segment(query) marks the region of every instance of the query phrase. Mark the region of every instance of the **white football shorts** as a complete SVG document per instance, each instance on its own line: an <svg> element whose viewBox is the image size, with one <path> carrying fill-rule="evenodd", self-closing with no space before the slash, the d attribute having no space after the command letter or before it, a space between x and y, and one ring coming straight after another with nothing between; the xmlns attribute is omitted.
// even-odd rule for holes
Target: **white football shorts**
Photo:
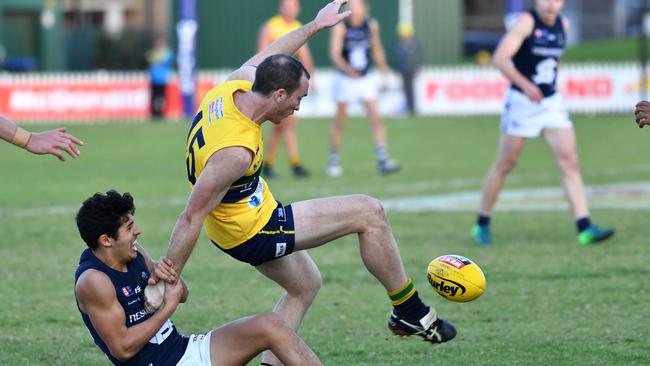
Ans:
<svg viewBox="0 0 650 366"><path fill-rule="evenodd" d="M191 335L185 352L183 356L176 365L179 366L211 366L210 347L211 332L205 334Z"/></svg>
<svg viewBox="0 0 650 366"><path fill-rule="evenodd" d="M343 102L352 103L362 101L370 101L378 99L379 86L375 78L367 74L360 78L352 78L340 72L336 72L334 77L332 90L334 102Z"/></svg>
<svg viewBox="0 0 650 366"><path fill-rule="evenodd" d="M532 102L526 95L514 89L510 89L506 97L504 110L502 115L501 126L502 133L517 136L529 138L540 136L543 129L548 128L572 128L572 123L564 106L561 97L558 93L545 98L539 103Z"/></svg>

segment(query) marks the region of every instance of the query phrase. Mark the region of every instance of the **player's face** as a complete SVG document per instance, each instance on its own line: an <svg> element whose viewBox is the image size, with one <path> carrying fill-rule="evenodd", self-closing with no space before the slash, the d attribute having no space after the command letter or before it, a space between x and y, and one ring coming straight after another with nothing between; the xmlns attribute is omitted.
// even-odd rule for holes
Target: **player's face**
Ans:
<svg viewBox="0 0 650 366"><path fill-rule="evenodd" d="M279 6L279 12L284 18L291 19L296 19L300 11L300 4L299 0L281 0Z"/></svg>
<svg viewBox="0 0 650 366"><path fill-rule="evenodd" d="M129 214L124 217L124 221L118 230L117 236L114 240L113 246L116 257L124 259L126 262L133 260L137 257L137 250L135 245L137 238L141 233L140 229L135 223L133 215Z"/></svg>
<svg viewBox="0 0 650 366"><path fill-rule="evenodd" d="M309 85L309 81L305 75L301 76L300 86L296 90L278 105L278 109L277 118L272 118L271 121L276 124L278 124L285 118L293 114L294 112L299 110L302 99L307 96L308 92Z"/></svg>
<svg viewBox="0 0 650 366"><path fill-rule="evenodd" d="M350 0L348 3L348 8L352 13L353 16L365 18L367 9L366 8L365 0Z"/></svg>
<svg viewBox="0 0 650 366"><path fill-rule="evenodd" d="M564 0L536 0L536 8L538 12L542 17L549 18L554 18L558 16L564 5Z"/></svg>

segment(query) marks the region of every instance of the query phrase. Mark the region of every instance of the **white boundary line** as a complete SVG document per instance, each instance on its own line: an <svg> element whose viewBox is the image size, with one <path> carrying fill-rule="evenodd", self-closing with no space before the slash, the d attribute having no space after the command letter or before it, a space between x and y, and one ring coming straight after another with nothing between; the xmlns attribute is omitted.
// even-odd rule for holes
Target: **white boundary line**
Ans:
<svg viewBox="0 0 650 366"><path fill-rule="evenodd" d="M433 211L450 212L472 212L477 210L480 198L480 192L476 190L448 194L404 197L380 199L387 211L400 212L429 212ZM613 184L587 187L586 191L591 209L601 209L644 210L650 209L650 181L645 182ZM560 187L543 187L541 188L532 188L504 190L500 195L496 209L500 211L556 211L569 209ZM54 215L74 215L78 210L80 205L58 205L38 208L21 209L13 211L0 210L0 217L6 217L27 218ZM168 197L170 198L150 201L144 200L138 201L137 208L154 207L182 207L187 202L187 197Z"/></svg>

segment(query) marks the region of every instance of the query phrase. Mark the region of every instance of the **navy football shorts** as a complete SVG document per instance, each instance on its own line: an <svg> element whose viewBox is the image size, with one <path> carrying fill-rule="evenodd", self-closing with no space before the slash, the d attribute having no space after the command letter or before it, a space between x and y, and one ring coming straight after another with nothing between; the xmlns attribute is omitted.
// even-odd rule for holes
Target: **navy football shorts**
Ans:
<svg viewBox="0 0 650 366"><path fill-rule="evenodd" d="M237 260L251 264L253 266L257 266L264 263L287 255L292 253L294 249L295 241L294 220L291 205L284 206L278 201L278 206L273 212L267 224L254 236L240 245L230 249L219 248Z"/></svg>

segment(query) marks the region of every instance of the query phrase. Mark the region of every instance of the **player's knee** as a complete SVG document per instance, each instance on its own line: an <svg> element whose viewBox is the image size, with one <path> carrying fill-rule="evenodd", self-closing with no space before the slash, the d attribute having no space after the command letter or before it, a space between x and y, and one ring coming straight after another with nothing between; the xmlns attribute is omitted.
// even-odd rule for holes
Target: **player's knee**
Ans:
<svg viewBox="0 0 650 366"><path fill-rule="evenodd" d="M363 209L364 213L363 217L369 220L370 224L375 225L386 225L388 221L387 220L386 214L383 206L379 200L373 197L365 195L358 195L357 198L360 204Z"/></svg>
<svg viewBox="0 0 650 366"><path fill-rule="evenodd" d="M508 174L513 170L517 163L517 159L515 158L509 158L501 161L496 164L495 169L496 173L500 175L504 176Z"/></svg>
<svg viewBox="0 0 650 366"><path fill-rule="evenodd" d="M263 314L252 317L249 322L247 328L253 331L256 342L260 342L261 348L267 349L271 348L274 338L281 334L281 332L285 332L288 326L284 320L277 313L269 313Z"/></svg>
<svg viewBox="0 0 650 366"><path fill-rule="evenodd" d="M305 300L306 300L311 304L316 296L320 290L322 285L322 279L320 271L316 270L311 272L309 275L304 278L304 284L305 288L303 292Z"/></svg>
<svg viewBox="0 0 650 366"><path fill-rule="evenodd" d="M257 316L258 324L259 328L267 335L271 335L276 334L288 328L287 324L281 316L275 313L271 312Z"/></svg>
<svg viewBox="0 0 650 366"><path fill-rule="evenodd" d="M307 271L303 271L300 275L300 280L298 285L286 289L288 295L298 299L307 306L311 305L314 299L317 295L322 285L322 278L319 270L317 268Z"/></svg>
<svg viewBox="0 0 650 366"><path fill-rule="evenodd" d="M575 156L571 154L562 154L562 155L558 157L558 164L562 171L567 172L574 172L579 170L579 164L576 156Z"/></svg>

